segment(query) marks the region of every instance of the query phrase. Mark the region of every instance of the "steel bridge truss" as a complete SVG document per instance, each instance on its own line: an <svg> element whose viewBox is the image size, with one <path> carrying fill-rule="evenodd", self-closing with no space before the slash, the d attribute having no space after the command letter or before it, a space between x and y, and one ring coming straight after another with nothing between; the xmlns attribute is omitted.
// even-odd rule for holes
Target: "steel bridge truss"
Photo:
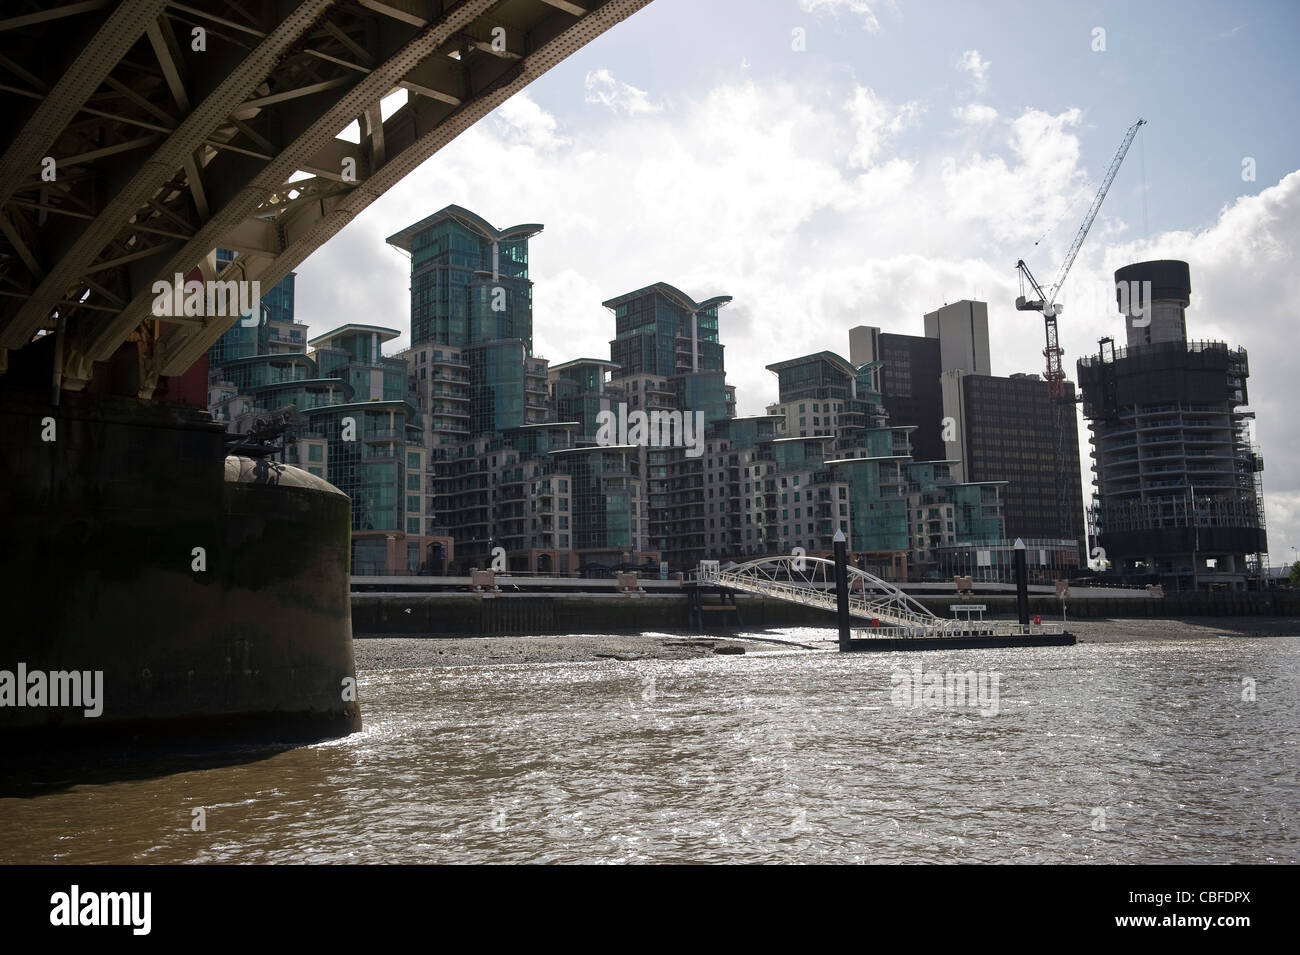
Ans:
<svg viewBox="0 0 1300 955"><path fill-rule="evenodd" d="M863 636L892 637L953 637L973 634L1011 636L1063 632L1063 627L1050 624L1024 625L999 621L945 619L938 617L895 585L860 569L848 565L849 616L876 622L871 629L856 631ZM722 569L716 561L701 561L695 579L697 584L718 586L770 597L834 612L837 608L833 560L804 556L783 556L756 560Z"/></svg>
<svg viewBox="0 0 1300 955"><path fill-rule="evenodd" d="M723 570L714 562L702 561L697 576L697 583L717 585L832 611L838 609L834 583L834 562L823 558L783 556L752 561ZM847 568L849 591L849 612L852 617L876 621L913 634L935 636L970 632L966 622L939 618L896 586L863 570L851 566Z"/></svg>
<svg viewBox="0 0 1300 955"><path fill-rule="evenodd" d="M459 134L551 67L650 1L636 0L188 0L58 2L10 0L0 15L0 123L7 145L0 157L0 373L9 353L54 332L57 377L64 389L83 389L99 363L133 340L140 355L141 397L149 397L159 375L180 375L216 341L240 316L154 316L154 282L180 275L205 281L256 280L267 291L367 206ZM380 102L404 89L407 101L384 119ZM232 249L239 255L217 275L216 248ZM339 137L352 126L357 143Z"/></svg>

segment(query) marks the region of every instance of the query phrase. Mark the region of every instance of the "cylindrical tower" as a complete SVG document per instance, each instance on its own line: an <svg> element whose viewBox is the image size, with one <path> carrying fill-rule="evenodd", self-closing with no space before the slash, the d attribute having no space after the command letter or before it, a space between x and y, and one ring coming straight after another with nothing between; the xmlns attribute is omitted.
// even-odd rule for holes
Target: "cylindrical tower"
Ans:
<svg viewBox="0 0 1300 955"><path fill-rule="evenodd" d="M1177 260L1157 260L1126 265L1114 273L1117 302L1122 315L1126 313L1128 347L1171 341L1186 342L1185 310L1190 302L1190 276L1188 263Z"/></svg>
<svg viewBox="0 0 1300 955"><path fill-rule="evenodd" d="M1091 436L1099 543L1115 572L1158 578L1173 589L1243 588L1260 575L1266 547L1261 484L1262 460L1252 442L1246 382L1249 373L1246 351L1221 342L1187 341L1185 315L1190 298L1189 266L1184 261L1162 260L1132 264L1115 272L1118 305L1126 321L1128 347L1079 360L1077 370Z"/></svg>

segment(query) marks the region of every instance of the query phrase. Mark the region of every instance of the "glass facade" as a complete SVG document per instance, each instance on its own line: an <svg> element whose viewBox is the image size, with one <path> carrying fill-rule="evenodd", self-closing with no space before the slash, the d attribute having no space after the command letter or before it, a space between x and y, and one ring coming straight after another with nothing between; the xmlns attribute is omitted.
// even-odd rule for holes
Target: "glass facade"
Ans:
<svg viewBox="0 0 1300 955"><path fill-rule="evenodd" d="M723 348L719 340L718 309L731 299L723 295L698 304L665 282L609 300L604 303L615 315L616 337L611 343L611 360L620 365L624 375L651 374L667 377L694 371L724 371ZM692 314L697 317L692 328Z"/></svg>
<svg viewBox="0 0 1300 955"><path fill-rule="evenodd" d="M414 410L404 402L368 402L363 404L335 405L309 411L311 432L327 438L327 480L352 499L352 530L357 531L396 531L405 529L404 503L407 423L414 418ZM345 417L354 420L353 440L344 440Z"/></svg>
<svg viewBox="0 0 1300 955"><path fill-rule="evenodd" d="M532 284L528 277L528 238L542 230L540 225L517 226L499 231L475 214L456 206L450 206L390 237L388 242L411 253L411 333L413 345L431 343L460 348L505 338L522 340L529 355L532 350Z"/></svg>
<svg viewBox="0 0 1300 955"><path fill-rule="evenodd" d="M287 328L294 324L295 273L291 273L271 288L262 290L259 323L246 327L242 321L234 323L208 351L210 368L220 367L233 360L263 355L275 350L273 345L281 341L305 348L305 340L301 327ZM216 255L216 264L218 275L236 256L233 251L218 248Z"/></svg>
<svg viewBox="0 0 1300 955"><path fill-rule="evenodd" d="M734 388L726 383L724 373L717 371L681 375L672 380L679 407L688 412L702 412L705 424L734 417L735 401Z"/></svg>
<svg viewBox="0 0 1300 955"><path fill-rule="evenodd" d="M627 452L594 448L589 450L564 453L563 458L572 478L572 507L573 547L577 549L627 549L631 547L631 504Z"/></svg>
<svg viewBox="0 0 1300 955"><path fill-rule="evenodd" d="M525 404L525 376L523 346L519 341L508 341L473 347L465 352L470 366L470 428L473 433L498 433L520 427L526 423Z"/></svg>

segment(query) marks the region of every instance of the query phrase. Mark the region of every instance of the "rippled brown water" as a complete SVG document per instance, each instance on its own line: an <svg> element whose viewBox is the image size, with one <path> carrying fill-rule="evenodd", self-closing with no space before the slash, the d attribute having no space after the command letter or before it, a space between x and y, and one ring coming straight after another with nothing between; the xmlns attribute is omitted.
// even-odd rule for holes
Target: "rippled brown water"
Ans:
<svg viewBox="0 0 1300 955"><path fill-rule="evenodd" d="M366 730L352 737L219 768L176 771L141 780L75 786L28 798L0 798L0 862L1052 862L1297 862L1296 816L1300 814L1300 638L1231 639L855 656L788 652L692 660L397 668L358 644ZM999 674L998 713L984 718L974 706L908 707L891 703L891 671L919 664L928 672L973 670ZM205 808L207 831L191 831L192 809ZM1242 702L1242 678L1255 680L1256 702ZM435 640L416 651L436 654Z"/></svg>

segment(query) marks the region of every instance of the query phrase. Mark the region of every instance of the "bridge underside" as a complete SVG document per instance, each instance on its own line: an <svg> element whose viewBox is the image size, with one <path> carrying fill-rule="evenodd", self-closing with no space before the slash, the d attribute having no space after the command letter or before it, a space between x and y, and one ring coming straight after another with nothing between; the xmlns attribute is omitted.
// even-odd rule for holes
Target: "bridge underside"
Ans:
<svg viewBox="0 0 1300 955"><path fill-rule="evenodd" d="M7 367L9 352L54 334L54 375L59 387L79 391L128 342L139 353L139 396L151 396L159 376L180 375L238 319L237 315L154 316L154 282L185 279L258 281L267 290L377 198L461 132L544 72L650 0L213 0L50 3L15 0L0 15L0 120L8 145L0 159L0 373ZM403 90L407 101L384 119L380 102ZM240 253L218 276L215 251L219 246ZM356 143L339 137L355 123Z"/></svg>

